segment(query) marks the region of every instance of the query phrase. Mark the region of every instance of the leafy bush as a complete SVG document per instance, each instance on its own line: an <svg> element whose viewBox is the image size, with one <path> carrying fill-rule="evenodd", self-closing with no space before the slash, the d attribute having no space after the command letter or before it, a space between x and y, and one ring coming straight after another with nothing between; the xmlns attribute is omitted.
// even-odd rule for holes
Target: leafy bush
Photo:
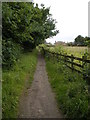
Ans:
<svg viewBox="0 0 90 120"><path fill-rule="evenodd" d="M2 40L2 62L3 68L9 68L17 61L20 56L21 48L19 44L14 43L9 39L7 40Z"/></svg>

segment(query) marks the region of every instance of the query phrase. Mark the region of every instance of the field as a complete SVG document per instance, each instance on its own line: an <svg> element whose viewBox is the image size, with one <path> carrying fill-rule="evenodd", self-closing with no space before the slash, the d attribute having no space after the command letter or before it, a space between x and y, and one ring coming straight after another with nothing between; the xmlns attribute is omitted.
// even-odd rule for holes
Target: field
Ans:
<svg viewBox="0 0 90 120"><path fill-rule="evenodd" d="M67 46L62 48L70 55L73 54L74 56L81 57L85 54L88 54L88 48L86 47L69 47Z"/></svg>
<svg viewBox="0 0 90 120"><path fill-rule="evenodd" d="M82 68L86 69L87 72L89 65L89 63L86 63L82 61L85 60L90 60L90 56L89 49L88 47L76 47L78 46L74 47L76 46L73 47L69 46L71 47L67 46L60 46L62 45L56 46L48 46L48 47L44 45L43 46L43 47L51 52L57 53L61 54L60 53L64 55L65 56L69 55L70 57L67 58L67 60L65 57L63 57L64 61L66 59L66 61L68 60L69 62L68 62L65 63L70 66L71 66L71 63L69 63L72 62L72 59L73 61L72 65L73 64L72 66L77 70L82 71ZM72 57L73 56L73 57L77 57L78 59L69 58ZM79 66L74 64L74 63L79 64ZM80 57L82 60L78 60Z"/></svg>
<svg viewBox="0 0 90 120"><path fill-rule="evenodd" d="M83 55L87 55L88 60L90 58L89 55L89 51L88 47L81 47L75 46L77 47L72 46L74 47L68 46L56 46L54 47L50 47L51 50L56 52L67 53L69 55L73 54L74 56L82 58Z"/></svg>

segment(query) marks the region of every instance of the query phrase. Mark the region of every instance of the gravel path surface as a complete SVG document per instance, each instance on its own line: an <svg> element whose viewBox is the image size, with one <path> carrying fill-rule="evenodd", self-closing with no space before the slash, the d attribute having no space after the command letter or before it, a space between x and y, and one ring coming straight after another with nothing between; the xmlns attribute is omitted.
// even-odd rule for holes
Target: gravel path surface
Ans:
<svg viewBox="0 0 90 120"><path fill-rule="evenodd" d="M45 61L43 57L42 57L40 53L39 53L38 57L38 61L36 69L34 76L34 79L30 88L28 89L27 94L25 94L23 95L21 100L20 101L20 107L19 114L19 118L62 118L62 115L58 109L57 104L56 102L54 92L53 94L52 90L50 86L50 83L48 82L48 78L45 67Z"/></svg>

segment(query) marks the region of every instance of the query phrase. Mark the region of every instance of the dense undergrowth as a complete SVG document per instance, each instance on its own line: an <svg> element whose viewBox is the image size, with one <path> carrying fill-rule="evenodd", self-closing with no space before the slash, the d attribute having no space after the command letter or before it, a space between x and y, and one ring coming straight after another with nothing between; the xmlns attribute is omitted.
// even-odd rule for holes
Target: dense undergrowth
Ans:
<svg viewBox="0 0 90 120"><path fill-rule="evenodd" d="M32 82L35 69L37 61L37 51L35 50L32 51L34 52L30 52L22 54L20 60L18 60L18 62L9 70L3 70L2 75L3 80L2 83L2 114L3 118L17 118L18 108L18 107L20 96L25 86L25 83L27 79L27 75L29 77L28 80L27 86L28 84L28 87L31 83Z"/></svg>
<svg viewBox="0 0 90 120"><path fill-rule="evenodd" d="M62 63L64 62L59 62L58 64L55 60L55 63L53 60L46 58L46 67L48 74L49 80L53 89L56 94L56 100L57 98L59 108L61 109L66 117L75 119L84 118L86 119L88 114L88 90L86 81L81 77L83 76L75 72L73 72Z"/></svg>

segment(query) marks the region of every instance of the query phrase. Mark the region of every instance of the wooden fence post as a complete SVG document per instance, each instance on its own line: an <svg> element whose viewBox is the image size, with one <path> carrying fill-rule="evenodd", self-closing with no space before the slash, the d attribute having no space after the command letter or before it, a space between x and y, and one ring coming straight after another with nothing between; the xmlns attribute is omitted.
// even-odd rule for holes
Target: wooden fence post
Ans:
<svg viewBox="0 0 90 120"><path fill-rule="evenodd" d="M73 60L74 62L73 54L71 54L71 66L73 72Z"/></svg>
<svg viewBox="0 0 90 120"><path fill-rule="evenodd" d="M45 51L43 47L42 48L43 54L45 57Z"/></svg>
<svg viewBox="0 0 90 120"><path fill-rule="evenodd" d="M58 61L58 54L56 54L57 56L57 63Z"/></svg>
<svg viewBox="0 0 90 120"><path fill-rule="evenodd" d="M82 60L83 58L82 63L82 68L84 68L84 56L82 56Z"/></svg>
<svg viewBox="0 0 90 120"><path fill-rule="evenodd" d="M88 58L85 56L86 55L82 56L83 61L82 62L82 67L83 79L86 79L86 74L83 72L85 72L84 67L86 63L85 60Z"/></svg>
<svg viewBox="0 0 90 120"><path fill-rule="evenodd" d="M55 53L53 51L53 61L55 64Z"/></svg>
<svg viewBox="0 0 90 120"><path fill-rule="evenodd" d="M52 60L53 58L53 52L52 54Z"/></svg>
<svg viewBox="0 0 90 120"><path fill-rule="evenodd" d="M60 63L61 61L61 54L60 52L60 58L59 56L60 59Z"/></svg>
<svg viewBox="0 0 90 120"><path fill-rule="evenodd" d="M67 65L67 57L66 56L67 54L65 52L64 59L65 65Z"/></svg>
<svg viewBox="0 0 90 120"><path fill-rule="evenodd" d="M50 57L50 56L49 52L47 50L48 61Z"/></svg>

